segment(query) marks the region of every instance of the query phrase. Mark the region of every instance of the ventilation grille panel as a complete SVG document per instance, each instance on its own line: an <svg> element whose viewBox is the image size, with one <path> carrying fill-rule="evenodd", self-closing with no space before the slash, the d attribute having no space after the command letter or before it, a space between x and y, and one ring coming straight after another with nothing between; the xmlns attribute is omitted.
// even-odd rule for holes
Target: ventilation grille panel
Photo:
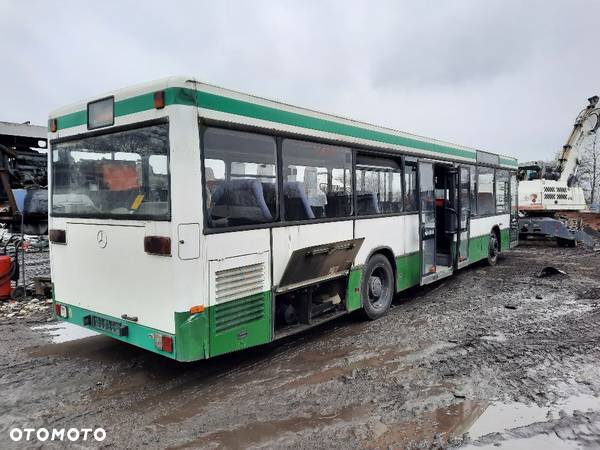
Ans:
<svg viewBox="0 0 600 450"><path fill-rule="evenodd" d="M222 303L256 294L262 293L265 279L265 263L257 263L230 269L220 270L215 273L215 299L217 303Z"/></svg>
<svg viewBox="0 0 600 450"><path fill-rule="evenodd" d="M215 319L215 333L221 333L239 326L259 320L264 317L264 300L262 294L256 294L241 300L216 305L214 309Z"/></svg>

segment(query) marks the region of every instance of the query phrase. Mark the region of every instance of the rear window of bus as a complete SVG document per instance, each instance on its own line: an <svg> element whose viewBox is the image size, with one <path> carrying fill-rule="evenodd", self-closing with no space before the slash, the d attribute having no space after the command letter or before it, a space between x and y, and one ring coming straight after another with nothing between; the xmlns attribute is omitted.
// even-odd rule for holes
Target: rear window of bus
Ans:
<svg viewBox="0 0 600 450"><path fill-rule="evenodd" d="M52 186L51 211L54 216L90 217L106 217L124 219L134 219L143 218L164 220L170 217L170 183L168 157L169 148L167 124L158 124L139 128L56 142L52 144Z"/></svg>

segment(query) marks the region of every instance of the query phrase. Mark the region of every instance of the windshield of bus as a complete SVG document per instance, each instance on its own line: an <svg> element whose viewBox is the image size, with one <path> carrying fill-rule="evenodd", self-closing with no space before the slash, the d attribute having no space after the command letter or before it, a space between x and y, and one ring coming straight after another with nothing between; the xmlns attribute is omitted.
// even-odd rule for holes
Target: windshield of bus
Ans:
<svg viewBox="0 0 600 450"><path fill-rule="evenodd" d="M56 216L96 217L109 217L130 219L143 218L165 220L169 218L169 199L170 195L168 163L168 124L159 124L130 130L55 143L52 147L52 214Z"/></svg>

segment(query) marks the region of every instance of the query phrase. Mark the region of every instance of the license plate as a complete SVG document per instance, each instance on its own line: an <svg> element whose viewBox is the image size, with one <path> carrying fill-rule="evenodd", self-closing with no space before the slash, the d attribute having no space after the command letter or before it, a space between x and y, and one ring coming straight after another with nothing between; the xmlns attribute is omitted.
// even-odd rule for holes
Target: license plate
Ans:
<svg viewBox="0 0 600 450"><path fill-rule="evenodd" d="M118 322L107 319L102 318L97 316L90 315L84 317L84 325L119 336L128 336L128 327Z"/></svg>

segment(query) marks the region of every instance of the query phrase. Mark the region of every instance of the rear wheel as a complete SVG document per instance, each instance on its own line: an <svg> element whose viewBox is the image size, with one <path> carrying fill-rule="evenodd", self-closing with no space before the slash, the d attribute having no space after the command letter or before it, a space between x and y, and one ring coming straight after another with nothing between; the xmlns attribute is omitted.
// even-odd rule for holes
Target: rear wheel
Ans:
<svg viewBox="0 0 600 450"><path fill-rule="evenodd" d="M493 266L497 265L499 250L499 243L497 235L494 231L490 234L489 241L487 261L488 265Z"/></svg>
<svg viewBox="0 0 600 450"><path fill-rule="evenodd" d="M388 259L384 256L380 254L375 254L368 262L365 267L361 285L362 315L369 320L374 320L386 314L390 307L393 298L394 288L393 271Z"/></svg>

